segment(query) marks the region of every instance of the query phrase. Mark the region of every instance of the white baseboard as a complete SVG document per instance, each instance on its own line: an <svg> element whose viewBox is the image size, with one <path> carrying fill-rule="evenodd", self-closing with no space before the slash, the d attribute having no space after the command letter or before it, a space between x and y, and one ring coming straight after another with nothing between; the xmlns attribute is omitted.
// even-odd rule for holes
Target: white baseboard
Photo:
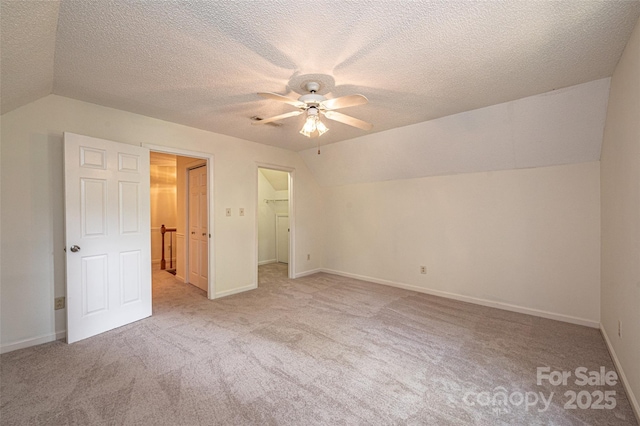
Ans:
<svg viewBox="0 0 640 426"><path fill-rule="evenodd" d="M61 339L66 337L66 330L39 336L34 338L26 339L12 343L7 344L0 346L0 354L2 354L29 347L51 342Z"/></svg>
<svg viewBox="0 0 640 426"><path fill-rule="evenodd" d="M626 377L625 373L619 360L603 325L600 323L600 331L605 341L607 348L616 368L618 375L621 380L629 401L631 405L637 420L640 424L640 405L635 395L632 390Z"/></svg>
<svg viewBox="0 0 640 426"><path fill-rule="evenodd" d="M401 283L365 276L327 269L321 269L317 272L324 272L337 275L390 286L432 295L461 301L494 308L546 318L579 325L587 326L593 328L599 328L601 324L597 321L561 314L500 302L436 290L421 287L409 284Z"/></svg>
<svg viewBox="0 0 640 426"><path fill-rule="evenodd" d="M315 274L320 272L324 272L324 270L317 268L318 269L309 270L294 274L294 279L303 277Z"/></svg>
<svg viewBox="0 0 640 426"><path fill-rule="evenodd" d="M268 264L277 263L277 260L275 259L271 259L269 260L259 261L258 264L259 266Z"/></svg>
<svg viewBox="0 0 640 426"><path fill-rule="evenodd" d="M220 292L216 292L215 297L215 299L232 295L247 291L252 290L257 288L257 285L255 283L242 287L233 289Z"/></svg>

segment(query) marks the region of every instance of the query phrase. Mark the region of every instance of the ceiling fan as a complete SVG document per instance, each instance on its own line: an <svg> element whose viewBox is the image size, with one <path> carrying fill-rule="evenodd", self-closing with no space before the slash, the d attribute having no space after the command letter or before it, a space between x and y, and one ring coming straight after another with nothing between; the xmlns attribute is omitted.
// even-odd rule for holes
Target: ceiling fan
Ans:
<svg viewBox="0 0 640 426"><path fill-rule="evenodd" d="M298 110L253 122L251 123L255 125L266 124L283 119L298 116L306 112L307 116L304 125L300 133L308 137L320 136L329 129L320 120L320 116L322 115L331 120L337 121L363 130L370 130L374 125L362 120L341 113L334 110L348 107L366 104L368 100L365 96L358 94L329 99L316 93L320 89L320 84L316 82L309 82L304 86L309 93L301 96L297 100L279 94L268 92L262 92L257 94L267 99L283 102L298 108Z"/></svg>

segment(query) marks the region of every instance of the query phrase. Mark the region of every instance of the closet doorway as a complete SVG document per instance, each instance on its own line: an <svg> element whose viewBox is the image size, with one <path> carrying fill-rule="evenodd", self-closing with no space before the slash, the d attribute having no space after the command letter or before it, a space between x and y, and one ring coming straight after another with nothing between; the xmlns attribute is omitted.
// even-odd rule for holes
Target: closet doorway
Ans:
<svg viewBox="0 0 640 426"><path fill-rule="evenodd" d="M257 261L258 267L271 264L278 264L268 270L276 270L275 267L289 278L293 278L293 223L293 176L293 171L262 166L257 168L257 186L258 190L257 211Z"/></svg>

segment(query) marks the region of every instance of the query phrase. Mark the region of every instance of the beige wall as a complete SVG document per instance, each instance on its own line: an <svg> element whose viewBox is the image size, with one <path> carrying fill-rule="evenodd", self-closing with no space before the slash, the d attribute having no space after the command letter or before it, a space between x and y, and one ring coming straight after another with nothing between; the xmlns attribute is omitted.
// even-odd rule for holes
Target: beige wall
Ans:
<svg viewBox="0 0 640 426"><path fill-rule="evenodd" d="M334 271L412 289L598 327L599 320L600 226L599 162L573 165L356 184L326 188L327 242L325 249L325 268ZM420 274L421 265L427 266L427 275Z"/></svg>
<svg viewBox="0 0 640 426"><path fill-rule="evenodd" d="M630 398L635 407L636 414L640 419L640 406L637 401L640 396L640 25L639 21L613 74L605 128L601 160L602 240L601 319L603 328L619 364L630 386ZM618 321L622 322L621 336L618 336Z"/></svg>
<svg viewBox="0 0 640 426"><path fill-rule="evenodd" d="M296 199L296 274L320 268L323 224L320 189L299 156L293 152L230 137L54 95L50 95L3 115L1 133L1 222L2 232L0 340L1 350L5 351L53 340L58 332L63 333L66 327L64 310L53 311L53 298L65 295L64 261L63 162L62 135L65 131L132 144L149 144L176 148L213 155L215 185L213 198L215 263L214 273L216 296L256 286L257 242L255 213L240 217L235 213L242 206L248 212L256 212L256 166L257 162L295 169L297 194ZM226 207L234 208L234 215L228 219L223 212ZM305 259L308 252L314 254L309 262Z"/></svg>

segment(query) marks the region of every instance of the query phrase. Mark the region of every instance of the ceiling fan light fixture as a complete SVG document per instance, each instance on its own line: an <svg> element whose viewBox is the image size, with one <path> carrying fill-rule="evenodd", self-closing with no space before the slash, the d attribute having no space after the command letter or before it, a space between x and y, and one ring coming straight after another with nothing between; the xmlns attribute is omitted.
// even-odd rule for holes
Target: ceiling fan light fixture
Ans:
<svg viewBox="0 0 640 426"><path fill-rule="evenodd" d="M320 137L322 135L329 130L324 123L322 123L318 118L317 122L316 127Z"/></svg>
<svg viewBox="0 0 640 426"><path fill-rule="evenodd" d="M313 115L309 115L306 120L305 123L300 131L300 133L307 137L311 137L311 135L316 129L316 124L317 116Z"/></svg>
<svg viewBox="0 0 640 426"><path fill-rule="evenodd" d="M302 114L306 112L307 116L304 124L299 133L309 138L318 137L330 130L320 119L321 113L328 119L367 131L371 130L373 125L362 120L341 113L334 110L366 104L368 100L364 95L358 94L349 95L328 99L323 95L319 94L317 90L323 90L320 83L313 81L307 81L301 87L310 93L303 94L296 100L277 93L267 92L259 92L258 95L264 98L288 104L298 109L297 111L278 115L261 120L253 121L252 124L266 124Z"/></svg>
<svg viewBox="0 0 640 426"><path fill-rule="evenodd" d="M324 123L320 121L317 108L313 107L308 109L308 115L306 119L305 123L299 133L310 138L314 132L318 131L318 136L323 134L329 130Z"/></svg>

